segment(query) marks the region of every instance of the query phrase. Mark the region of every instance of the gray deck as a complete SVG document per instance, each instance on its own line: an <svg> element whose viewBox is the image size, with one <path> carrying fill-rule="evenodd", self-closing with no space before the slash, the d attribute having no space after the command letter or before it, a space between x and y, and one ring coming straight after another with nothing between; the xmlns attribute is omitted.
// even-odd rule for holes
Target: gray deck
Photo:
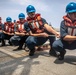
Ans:
<svg viewBox="0 0 76 75"><path fill-rule="evenodd" d="M18 47L8 46L4 46L6 47L0 47L0 75L76 75L76 50L70 51L71 50L67 50L67 52L65 56L65 59L62 61L57 60L56 58L49 55L49 50L41 51L36 51L35 55L33 57L29 57L28 54L29 53L24 50L18 51L14 51L12 50Z"/></svg>

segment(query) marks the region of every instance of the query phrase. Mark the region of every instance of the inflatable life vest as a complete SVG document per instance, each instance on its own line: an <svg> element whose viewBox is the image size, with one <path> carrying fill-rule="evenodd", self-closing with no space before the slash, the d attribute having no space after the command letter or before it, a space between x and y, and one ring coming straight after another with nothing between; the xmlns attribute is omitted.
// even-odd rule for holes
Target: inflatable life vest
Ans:
<svg viewBox="0 0 76 75"><path fill-rule="evenodd" d="M17 31L21 33L26 33L26 31L24 29L24 24L26 21L25 19L23 23L22 23L19 21L17 21L17 25L16 28L17 26Z"/></svg>
<svg viewBox="0 0 76 75"><path fill-rule="evenodd" d="M74 36L76 35L76 21L72 22L67 16L63 16L64 22L65 24L68 28L68 34Z"/></svg>
<svg viewBox="0 0 76 75"><path fill-rule="evenodd" d="M42 22L40 14L35 14L35 17L33 18L27 17L28 24L30 28L33 33L40 33L44 32L44 29L43 22Z"/></svg>
<svg viewBox="0 0 76 75"><path fill-rule="evenodd" d="M10 33L14 33L14 23L7 24L9 23L5 22L4 25L5 31Z"/></svg>

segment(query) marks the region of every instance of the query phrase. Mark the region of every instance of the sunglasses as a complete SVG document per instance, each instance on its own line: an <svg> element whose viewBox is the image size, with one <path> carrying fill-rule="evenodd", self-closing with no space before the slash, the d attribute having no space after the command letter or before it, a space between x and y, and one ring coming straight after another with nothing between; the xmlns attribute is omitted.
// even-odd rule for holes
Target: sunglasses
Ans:
<svg viewBox="0 0 76 75"><path fill-rule="evenodd" d="M29 12L28 15L33 14L35 14L35 12Z"/></svg>
<svg viewBox="0 0 76 75"><path fill-rule="evenodd" d="M72 12L74 13L69 13L69 15L76 15L76 12Z"/></svg>

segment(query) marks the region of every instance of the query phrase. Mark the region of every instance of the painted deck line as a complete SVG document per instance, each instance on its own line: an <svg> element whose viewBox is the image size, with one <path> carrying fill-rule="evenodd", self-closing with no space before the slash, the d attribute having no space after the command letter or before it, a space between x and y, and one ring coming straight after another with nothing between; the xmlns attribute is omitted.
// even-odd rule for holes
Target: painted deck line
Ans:
<svg viewBox="0 0 76 75"><path fill-rule="evenodd" d="M4 49L0 48L0 51L11 56L15 58L17 58L28 55L28 53L24 52L26 53L20 54L14 53Z"/></svg>

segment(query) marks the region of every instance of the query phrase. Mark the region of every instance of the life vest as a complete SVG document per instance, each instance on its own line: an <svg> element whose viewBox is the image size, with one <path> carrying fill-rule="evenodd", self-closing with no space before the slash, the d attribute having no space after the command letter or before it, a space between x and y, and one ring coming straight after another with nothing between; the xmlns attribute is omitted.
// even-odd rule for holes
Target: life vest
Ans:
<svg viewBox="0 0 76 75"><path fill-rule="evenodd" d="M35 17L33 18L27 17L28 24L30 28L33 33L40 33L44 32L44 28L42 20L40 14L35 14Z"/></svg>
<svg viewBox="0 0 76 75"><path fill-rule="evenodd" d="M68 28L68 34L74 36L76 35L76 21L72 22L67 16L63 16L64 22L65 24Z"/></svg>
<svg viewBox="0 0 76 75"><path fill-rule="evenodd" d="M22 23L19 21L17 21L17 25L16 28L17 26L17 31L21 33L26 33L25 29L24 28L24 24L26 21L25 19L23 23Z"/></svg>
<svg viewBox="0 0 76 75"><path fill-rule="evenodd" d="M10 33L14 33L14 23L7 24L9 23L5 22L4 25L5 31Z"/></svg>

